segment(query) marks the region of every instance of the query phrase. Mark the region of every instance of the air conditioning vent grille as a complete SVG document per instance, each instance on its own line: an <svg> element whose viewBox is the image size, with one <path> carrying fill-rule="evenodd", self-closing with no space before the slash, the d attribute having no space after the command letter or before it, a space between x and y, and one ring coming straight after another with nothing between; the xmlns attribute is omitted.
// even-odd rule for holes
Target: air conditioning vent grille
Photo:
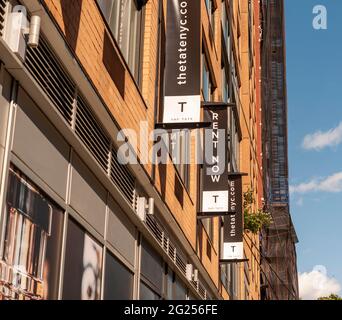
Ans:
<svg viewBox="0 0 342 320"><path fill-rule="evenodd" d="M41 35L38 48L27 48L25 66L41 88L56 107L58 111L95 159L111 180L122 193L134 208L135 192L135 180L127 166L120 164L117 158L117 154L113 146L114 144L109 135L98 120L93 112L91 107L78 91L77 87L51 48L45 37Z"/></svg>
<svg viewBox="0 0 342 320"><path fill-rule="evenodd" d="M77 100L77 107L75 127L75 131L77 135L87 147L88 149L96 159L103 169L108 172L110 149L111 151L111 144L110 139L102 129L86 103L83 98L78 95Z"/></svg>
<svg viewBox="0 0 342 320"><path fill-rule="evenodd" d="M135 189L135 181L133 177L130 173L127 167L119 162L118 160L117 153L115 149L112 149L111 166L110 175L111 179L115 185L119 186L118 187L123 193L129 202L134 203Z"/></svg>
<svg viewBox="0 0 342 320"><path fill-rule="evenodd" d="M43 90L49 97L56 106L63 117L70 125L72 121L73 111L73 104L75 96L76 87L75 85L64 71L63 67L57 58L51 50L43 37L41 37L38 48L28 48L26 52L26 59L25 64L31 74L39 84Z"/></svg>

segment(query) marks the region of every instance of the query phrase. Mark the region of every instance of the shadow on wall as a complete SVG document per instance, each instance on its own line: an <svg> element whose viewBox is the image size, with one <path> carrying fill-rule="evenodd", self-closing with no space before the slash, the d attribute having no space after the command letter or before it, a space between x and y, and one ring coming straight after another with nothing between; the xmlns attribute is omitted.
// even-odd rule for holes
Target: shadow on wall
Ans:
<svg viewBox="0 0 342 320"><path fill-rule="evenodd" d="M165 201L166 199L166 187L167 169L167 165L162 163L161 163L157 165L157 169L159 174L160 192L162 200Z"/></svg>
<svg viewBox="0 0 342 320"><path fill-rule="evenodd" d="M126 70L116 50L115 49L113 41L111 37L105 29L104 39L103 56L103 63L109 75L116 86L122 98L124 98L125 92L125 74Z"/></svg>
<svg viewBox="0 0 342 320"><path fill-rule="evenodd" d="M80 20L83 0L61 0L61 5L63 20L64 23L66 40L74 52L76 49L77 41L79 32L80 24Z"/></svg>

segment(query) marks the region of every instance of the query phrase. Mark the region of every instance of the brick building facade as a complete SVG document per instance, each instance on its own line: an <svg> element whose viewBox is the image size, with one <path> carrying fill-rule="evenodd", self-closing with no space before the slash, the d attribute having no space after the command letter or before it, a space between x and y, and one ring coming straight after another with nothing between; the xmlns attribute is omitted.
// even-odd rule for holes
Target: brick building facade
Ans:
<svg viewBox="0 0 342 320"><path fill-rule="evenodd" d="M221 264L223 218L198 219L199 185L199 167L195 162L196 141L188 141L190 164L177 166L171 160L166 164L153 164L148 160L155 142L147 135L160 120L163 101L166 33L167 6L170 1L146 0L113 1L109 0L23 0L19 2L2 0L1 5L2 20L0 46L1 71L0 190L0 253L2 262L0 266L0 298L94 299L260 299L260 237L247 231L244 235L244 262ZM255 211L263 206L263 191L261 144L260 6L258 1L197 0L201 14L201 96L203 101L232 103L236 107L229 109L229 172L245 172L243 191L253 190ZM20 5L25 6L29 17L38 14L41 18L41 37L37 48L27 47L25 57L21 57L12 52L6 41L9 14ZM115 155L125 141L129 143L131 152L137 156L137 164L121 165ZM154 199L154 214L142 217L137 214L147 199ZM43 207L49 219L27 214L24 202L34 207ZM23 285L11 290L7 284L10 273L22 279ZM17 253L31 242L36 244L26 256ZM21 239L11 240L10 235L20 229L24 235ZM74 267L83 270L81 279L73 279ZM24 200L16 200L19 190L26 190ZM46 249L46 263L42 263L41 246ZM37 236L36 225L41 225L43 231ZM145 135L134 134L141 131L143 125ZM124 283L123 293L116 291ZM122 129L124 138L117 140Z"/></svg>

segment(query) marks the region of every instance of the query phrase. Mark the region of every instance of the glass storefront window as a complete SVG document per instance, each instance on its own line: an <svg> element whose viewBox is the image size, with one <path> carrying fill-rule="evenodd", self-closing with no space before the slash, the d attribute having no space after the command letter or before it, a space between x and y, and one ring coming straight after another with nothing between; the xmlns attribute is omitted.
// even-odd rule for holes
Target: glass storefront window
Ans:
<svg viewBox="0 0 342 320"><path fill-rule="evenodd" d="M173 294L174 274L172 270L168 270L168 272L166 276L166 282L167 280L166 289L167 290L166 295L165 294L167 300L173 300Z"/></svg>
<svg viewBox="0 0 342 320"><path fill-rule="evenodd" d="M160 296L149 287L143 282L140 282L140 300L160 300L161 298Z"/></svg>
<svg viewBox="0 0 342 320"><path fill-rule="evenodd" d="M129 300L133 298L133 288L134 278L133 273L119 262L115 257L108 253L106 255L105 284L104 285L104 300Z"/></svg>
<svg viewBox="0 0 342 320"><path fill-rule="evenodd" d="M186 300L187 298L187 288L184 284L168 266L168 271L166 275L166 289L165 296L167 300Z"/></svg>
<svg viewBox="0 0 342 320"><path fill-rule="evenodd" d="M186 300L187 289L181 281L176 277L175 281L174 290L174 300Z"/></svg>
<svg viewBox="0 0 342 320"><path fill-rule="evenodd" d="M158 293L161 293L163 289L163 260L155 250L149 245L145 239L143 239L141 247L141 274L143 278L151 284Z"/></svg>
<svg viewBox="0 0 342 320"><path fill-rule="evenodd" d="M37 187L31 182L18 170L11 166L9 174L5 221L5 233L3 249L0 262L0 299L23 299L25 300L58 299L58 277L60 265L60 258L63 228L63 212L43 195Z"/></svg>
<svg viewBox="0 0 342 320"><path fill-rule="evenodd" d="M69 219L68 224L65 259L63 289L63 300L99 300L101 296L102 253L103 251L101 246L92 238L76 223L71 219Z"/></svg>

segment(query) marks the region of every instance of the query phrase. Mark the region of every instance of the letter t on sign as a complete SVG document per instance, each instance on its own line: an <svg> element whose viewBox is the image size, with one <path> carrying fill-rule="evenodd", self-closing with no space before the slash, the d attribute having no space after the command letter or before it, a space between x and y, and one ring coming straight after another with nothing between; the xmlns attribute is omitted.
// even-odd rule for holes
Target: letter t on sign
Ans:
<svg viewBox="0 0 342 320"><path fill-rule="evenodd" d="M183 114L184 110L184 105L188 104L186 103L188 102L179 102L179 105L181 105L181 111Z"/></svg>

